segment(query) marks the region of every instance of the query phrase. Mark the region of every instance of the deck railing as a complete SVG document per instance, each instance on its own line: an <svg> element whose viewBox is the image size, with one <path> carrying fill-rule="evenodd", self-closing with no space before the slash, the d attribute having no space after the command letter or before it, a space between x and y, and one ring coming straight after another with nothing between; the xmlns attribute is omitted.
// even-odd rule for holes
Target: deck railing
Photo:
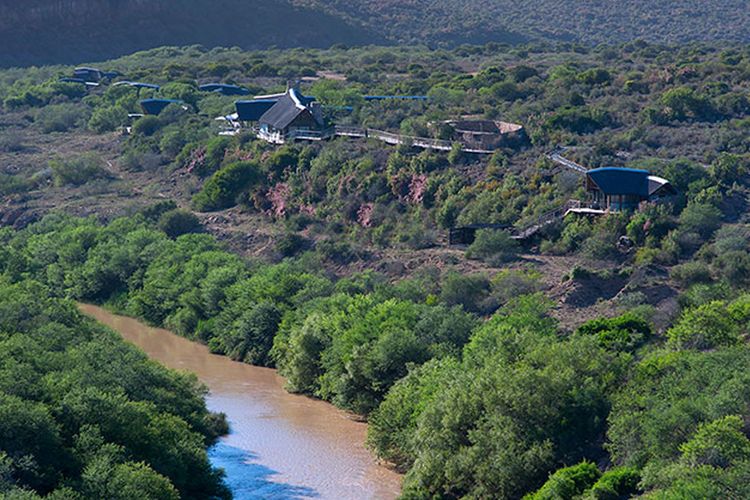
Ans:
<svg viewBox="0 0 750 500"><path fill-rule="evenodd" d="M394 133L376 129L337 125L335 128L335 135L342 136L366 138L374 138L393 145L403 145L445 151L450 151L455 143L451 141L431 138L412 136ZM463 152L481 154L491 154L493 150L488 150L473 148L464 144L459 143Z"/></svg>
<svg viewBox="0 0 750 500"><path fill-rule="evenodd" d="M570 210L574 209L583 208L586 204L578 200L568 200L566 203L538 217L537 220L527 225L512 231L512 238L521 240L526 239L532 236L542 228L556 221L561 219L567 215Z"/></svg>

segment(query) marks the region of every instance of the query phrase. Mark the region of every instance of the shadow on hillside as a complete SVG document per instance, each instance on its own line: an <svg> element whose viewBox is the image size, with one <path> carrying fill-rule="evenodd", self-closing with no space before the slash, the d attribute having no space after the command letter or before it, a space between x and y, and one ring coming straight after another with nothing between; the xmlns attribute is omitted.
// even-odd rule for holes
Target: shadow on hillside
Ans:
<svg viewBox="0 0 750 500"><path fill-rule="evenodd" d="M263 2L259 0L185 0L178 9L170 0L103 2L96 0L64 0L57 2L46 0L25 0L18 3L0 6L0 67L51 64L76 64L86 61L102 61L139 51L163 46L202 45L206 47L237 46L246 49L305 47L327 47L339 43L348 45L387 44L384 36L317 10L293 6L286 2Z"/></svg>

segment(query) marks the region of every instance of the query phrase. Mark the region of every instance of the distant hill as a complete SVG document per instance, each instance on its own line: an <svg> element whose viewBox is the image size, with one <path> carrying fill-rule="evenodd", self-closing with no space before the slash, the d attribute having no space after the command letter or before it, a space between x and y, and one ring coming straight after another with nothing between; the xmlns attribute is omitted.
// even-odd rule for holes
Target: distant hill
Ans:
<svg viewBox="0 0 750 500"><path fill-rule="evenodd" d="M651 0L361 0L294 0L297 4L320 8L366 27L379 29L390 39L399 42L461 42L511 41L529 38L572 41L587 43L617 43L640 39L652 42L679 43L694 41L731 41L750 42L750 11L747 0L685 0L673 1Z"/></svg>
<svg viewBox="0 0 750 500"><path fill-rule="evenodd" d="M617 43L640 39L652 42L675 43L715 41L750 42L750 11L745 0L683 0L676 2L648 0L539 0L522 2L517 0L131 0L27 0L12 2L4 0L0 4L0 66L79 62L108 59L138 50L167 45L239 46L246 49L271 47L323 47L338 43L349 45L403 43L447 44L499 42L517 43L537 39L588 43Z"/></svg>
<svg viewBox="0 0 750 500"><path fill-rule="evenodd" d="M291 5L283 0L262 1L258 0L25 0L13 2L2 0L0 4L0 66L64 63L73 64L85 61L105 60L139 50L167 45L239 46L243 48L292 47L325 47L342 42L353 44L386 43L385 39L361 26L354 26L340 18L324 12Z"/></svg>

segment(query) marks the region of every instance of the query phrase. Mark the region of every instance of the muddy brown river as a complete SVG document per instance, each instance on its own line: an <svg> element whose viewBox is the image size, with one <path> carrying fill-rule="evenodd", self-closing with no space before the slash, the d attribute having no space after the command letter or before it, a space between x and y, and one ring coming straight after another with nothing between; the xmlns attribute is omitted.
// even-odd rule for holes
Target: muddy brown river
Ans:
<svg viewBox="0 0 750 500"><path fill-rule="evenodd" d="M226 413L231 427L231 433L208 451L213 465L226 469L228 484L236 499L289 499L304 498L341 499L392 499L400 493L401 476L378 464L365 446L366 425L355 421L329 404L302 396L289 394L283 388L284 380L273 370L235 362L226 357L211 354L206 347L165 330L149 327L134 319L115 315L99 307L81 304L80 310L120 333L128 341L139 347L151 358L171 368L193 372L210 390L206 403L211 411Z"/></svg>

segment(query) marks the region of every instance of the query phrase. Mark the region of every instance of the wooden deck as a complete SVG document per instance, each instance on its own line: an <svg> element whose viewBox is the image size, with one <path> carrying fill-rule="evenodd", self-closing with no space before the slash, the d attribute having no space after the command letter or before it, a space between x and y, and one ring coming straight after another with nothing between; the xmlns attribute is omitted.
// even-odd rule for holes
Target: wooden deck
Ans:
<svg viewBox="0 0 750 500"><path fill-rule="evenodd" d="M335 126L335 135L340 136L362 138L372 138L393 145L404 145L426 149L445 151L450 151L455 143L450 141L423 137L417 137L393 133L376 129L345 126ZM461 148L462 152L477 154L493 154L493 150L476 149L461 143Z"/></svg>

